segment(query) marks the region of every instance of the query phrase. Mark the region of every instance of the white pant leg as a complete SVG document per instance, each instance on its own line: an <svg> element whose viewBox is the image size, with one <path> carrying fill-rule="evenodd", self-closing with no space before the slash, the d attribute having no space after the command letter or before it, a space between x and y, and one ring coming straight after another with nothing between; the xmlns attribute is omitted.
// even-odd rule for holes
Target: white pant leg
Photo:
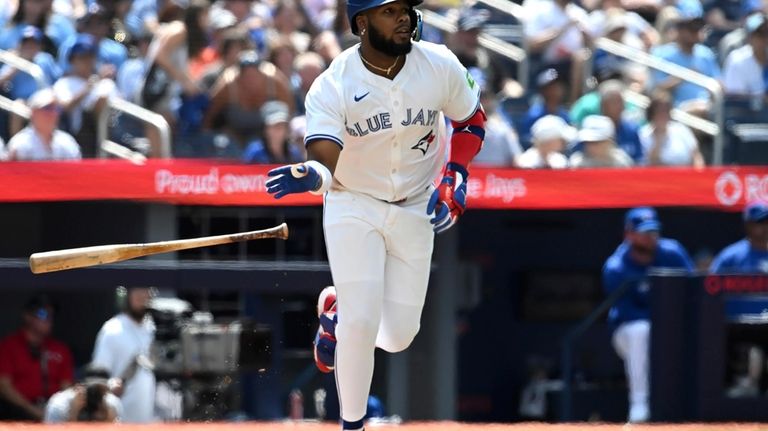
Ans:
<svg viewBox="0 0 768 431"><path fill-rule="evenodd" d="M617 353L624 361L626 374L630 393L629 400L631 405L647 405L649 394L649 355L650 321L646 320L638 320L621 324L613 334L613 345Z"/></svg>
<svg viewBox="0 0 768 431"><path fill-rule="evenodd" d="M337 343L335 361L335 370L342 418L350 422L362 419L366 413L367 403L373 373L375 342L381 318L385 272L386 246L380 228L385 218L384 203L371 202L369 198L344 191L330 191L326 196L324 215L325 238L331 270L337 293L337 304L338 322L336 329Z"/></svg>
<svg viewBox="0 0 768 431"><path fill-rule="evenodd" d="M392 206L385 224L385 237L387 249L385 272L384 298L381 323L376 342L376 346L390 352L398 352L407 348L418 332L429 279L434 236L426 211L427 201L431 190L398 206Z"/></svg>

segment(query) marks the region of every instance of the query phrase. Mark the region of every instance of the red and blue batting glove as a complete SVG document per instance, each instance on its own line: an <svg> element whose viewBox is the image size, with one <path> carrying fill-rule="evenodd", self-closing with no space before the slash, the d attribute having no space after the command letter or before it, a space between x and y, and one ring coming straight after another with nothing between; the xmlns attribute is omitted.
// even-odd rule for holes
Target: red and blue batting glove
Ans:
<svg viewBox="0 0 768 431"><path fill-rule="evenodd" d="M430 198L427 208L427 215L435 215L430 221L433 225L433 229L435 233L439 234L447 230L455 224L459 216L464 213L466 206L467 183L468 173L465 167L453 162L448 162L445 173L439 185Z"/></svg>
<svg viewBox="0 0 768 431"><path fill-rule="evenodd" d="M268 176L273 177L266 182L267 192L274 195L277 200L288 194L308 192L318 190L322 184L322 179L321 175L315 168L308 164L302 163L298 164L282 166L269 171Z"/></svg>

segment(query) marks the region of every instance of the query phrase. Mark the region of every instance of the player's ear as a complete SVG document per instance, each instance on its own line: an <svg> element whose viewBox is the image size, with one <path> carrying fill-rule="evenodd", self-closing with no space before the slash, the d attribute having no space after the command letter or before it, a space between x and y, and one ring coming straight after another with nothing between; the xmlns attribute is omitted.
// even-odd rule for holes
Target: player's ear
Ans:
<svg viewBox="0 0 768 431"><path fill-rule="evenodd" d="M356 23L359 30L359 32L360 36L364 35L366 31L366 29L368 25L368 21L367 16L364 15L366 14L359 14L356 18Z"/></svg>

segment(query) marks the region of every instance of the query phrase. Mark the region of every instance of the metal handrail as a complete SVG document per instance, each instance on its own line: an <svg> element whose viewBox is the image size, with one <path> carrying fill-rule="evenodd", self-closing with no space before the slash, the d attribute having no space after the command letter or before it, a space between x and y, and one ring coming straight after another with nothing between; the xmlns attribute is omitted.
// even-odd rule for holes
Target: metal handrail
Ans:
<svg viewBox="0 0 768 431"><path fill-rule="evenodd" d="M698 130L711 136L715 136L720 132L720 128L716 123L690 114L674 107L671 111L671 118L676 121L689 127ZM643 109L647 109L650 104L650 98L643 94L630 90L623 91L624 99Z"/></svg>
<svg viewBox="0 0 768 431"><path fill-rule="evenodd" d="M13 113L25 119L29 119L31 115L31 111L27 105L20 101L15 101L8 98L4 96L0 95L0 109Z"/></svg>
<svg viewBox="0 0 768 431"><path fill-rule="evenodd" d="M524 22L528 15L525 8L521 5L514 2L510 0L477 0L478 2L494 8L502 12L513 16L522 22Z"/></svg>
<svg viewBox="0 0 768 431"><path fill-rule="evenodd" d="M103 143L108 140L108 121L110 112L110 108L119 111L137 118L156 127L160 134L160 158L171 158L171 134L170 127L166 119L161 115L151 111L118 97L111 97L107 99L107 109L102 110L98 119L97 132L97 142ZM106 157L107 152L102 148L100 151L100 157Z"/></svg>
<svg viewBox="0 0 768 431"><path fill-rule="evenodd" d="M643 51L603 37L595 40L595 46L617 56L656 70L703 87L712 94L713 102L713 115L720 132L724 129L724 92L722 87L716 79L651 55ZM724 148L724 133L718 133L714 135L713 165L722 165Z"/></svg>
<svg viewBox="0 0 768 431"><path fill-rule="evenodd" d="M479 44L485 48L514 61L520 65L519 80L522 86L527 85L527 63L528 59L526 51L524 49L498 38L485 33L480 33L478 40ZM451 33L455 32L457 28L455 21L444 17L434 12L427 10L422 10L423 19L425 23L443 31Z"/></svg>
<svg viewBox="0 0 768 431"><path fill-rule="evenodd" d="M575 342L611 307L625 294L634 283L652 277L686 276L695 275L686 270L677 268L659 268L649 268L647 275L631 277L626 280L615 290L608 295L596 308L565 335L562 342L561 359L563 390L560 418L562 422L572 421L573 373L573 351Z"/></svg>
<svg viewBox="0 0 768 431"><path fill-rule="evenodd" d="M0 62L7 64L15 68L32 76L35 80L39 89L45 88L49 86L45 79L44 72L40 66L23 58L12 52L0 49Z"/></svg>

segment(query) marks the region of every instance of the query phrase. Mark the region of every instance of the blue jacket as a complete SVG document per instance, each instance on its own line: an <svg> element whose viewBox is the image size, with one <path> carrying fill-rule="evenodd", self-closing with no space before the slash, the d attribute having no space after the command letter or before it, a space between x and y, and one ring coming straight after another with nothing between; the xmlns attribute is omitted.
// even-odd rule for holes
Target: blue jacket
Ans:
<svg viewBox="0 0 768 431"><path fill-rule="evenodd" d="M608 321L616 326L625 322L650 318L650 313L648 300L649 288L649 282L645 277L650 267L663 268L681 268L690 272L694 268L692 260L687 252L680 243L672 239L660 238L658 242L655 258L650 265L639 265L630 258L630 245L625 242L621 244L605 263L603 270L603 285L605 293L609 294L620 287L626 282L634 284L614 305L609 312Z"/></svg>
<svg viewBox="0 0 768 431"><path fill-rule="evenodd" d="M721 251L714 259L710 267L710 272L717 274L751 274L768 273L768 251L754 250L746 238L730 245Z"/></svg>

